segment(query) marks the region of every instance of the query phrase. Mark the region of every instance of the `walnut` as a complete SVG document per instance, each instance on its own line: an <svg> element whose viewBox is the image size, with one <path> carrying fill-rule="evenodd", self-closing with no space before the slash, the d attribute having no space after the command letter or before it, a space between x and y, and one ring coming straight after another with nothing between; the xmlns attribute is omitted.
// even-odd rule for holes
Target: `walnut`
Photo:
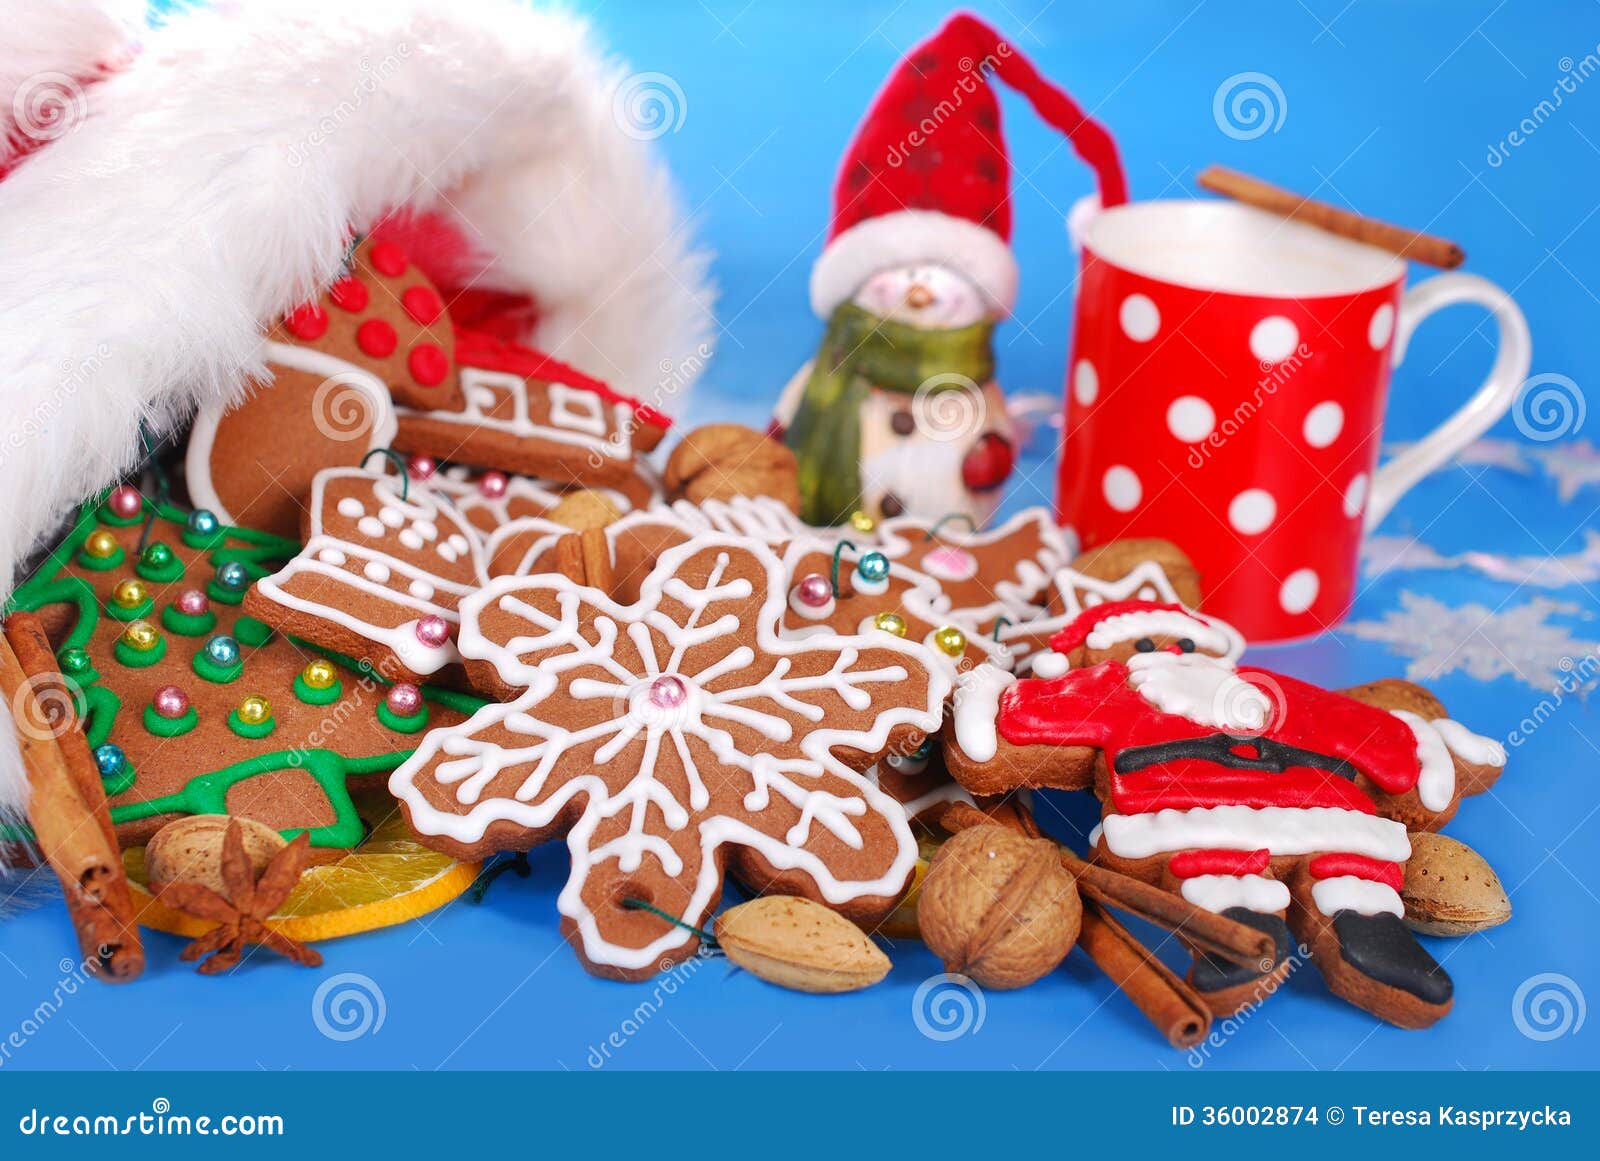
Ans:
<svg viewBox="0 0 1600 1161"><path fill-rule="evenodd" d="M755 430L736 424L720 423L703 426L688 433L669 456L662 479L668 500L686 499L697 504L704 501L763 496L777 499L798 515L800 503L796 460L792 451L782 443Z"/></svg>

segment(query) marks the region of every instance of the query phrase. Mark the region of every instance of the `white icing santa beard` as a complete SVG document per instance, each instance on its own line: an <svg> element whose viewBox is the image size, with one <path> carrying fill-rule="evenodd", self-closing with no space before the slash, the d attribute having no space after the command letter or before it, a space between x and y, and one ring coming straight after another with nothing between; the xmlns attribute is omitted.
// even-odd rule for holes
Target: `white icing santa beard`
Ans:
<svg viewBox="0 0 1600 1161"><path fill-rule="evenodd" d="M924 329L951 329L969 326L982 321L989 316L989 308L978 288L969 280L951 268L939 264L895 268L878 272L868 279L855 294L854 303L871 314Z"/></svg>
<svg viewBox="0 0 1600 1161"><path fill-rule="evenodd" d="M1259 733L1270 725L1273 709L1271 701L1263 691L1237 675L1230 663L1204 654L1157 652L1135 654L1128 659L1129 683L1149 703L1162 712L1181 716L1195 723L1232 733Z"/></svg>

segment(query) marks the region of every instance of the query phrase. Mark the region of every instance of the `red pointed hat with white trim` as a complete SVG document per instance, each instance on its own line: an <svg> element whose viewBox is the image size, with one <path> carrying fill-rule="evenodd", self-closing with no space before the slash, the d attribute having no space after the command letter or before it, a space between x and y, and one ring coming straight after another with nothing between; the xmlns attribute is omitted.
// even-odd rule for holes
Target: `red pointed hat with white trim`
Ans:
<svg viewBox="0 0 1600 1161"><path fill-rule="evenodd" d="M1008 314L1015 302L1018 275L1011 247L1010 166L991 78L997 77L1026 97L1040 118L1066 136L1079 156L1096 172L1103 207L1127 201L1126 183L1113 138L1063 91L1044 78L1011 42L973 15L958 12L933 36L904 55L874 100L843 160L834 188L834 210L825 247L813 268L810 289L813 311L825 318L875 272L905 265L940 264L962 273L983 293L997 315Z"/></svg>

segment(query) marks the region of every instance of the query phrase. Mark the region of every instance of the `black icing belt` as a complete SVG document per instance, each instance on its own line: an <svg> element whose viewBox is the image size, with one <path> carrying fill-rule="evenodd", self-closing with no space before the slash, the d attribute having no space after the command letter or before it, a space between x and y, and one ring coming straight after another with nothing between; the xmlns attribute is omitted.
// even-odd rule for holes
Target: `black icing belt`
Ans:
<svg viewBox="0 0 1600 1161"><path fill-rule="evenodd" d="M1116 774L1129 774L1149 767L1185 759L1205 761L1225 768L1280 773L1295 767L1320 769L1353 781L1359 772L1350 762L1264 737L1218 733L1206 737L1159 743L1121 750L1112 765ZM1254 750L1254 755L1237 752L1242 746Z"/></svg>

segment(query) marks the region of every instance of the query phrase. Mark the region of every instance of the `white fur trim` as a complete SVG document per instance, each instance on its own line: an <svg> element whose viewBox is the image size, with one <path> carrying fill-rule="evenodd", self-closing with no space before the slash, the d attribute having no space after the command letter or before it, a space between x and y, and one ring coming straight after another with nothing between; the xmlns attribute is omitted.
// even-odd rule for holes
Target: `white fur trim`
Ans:
<svg viewBox="0 0 1600 1161"><path fill-rule="evenodd" d="M698 367L708 319L701 260L686 252L662 174L612 116L618 71L595 56L579 23L507 0L276 0L175 13L123 69L85 89L86 115L0 180L0 363L7 401L0 419L0 493L13 499L0 523L0 594L9 593L17 564L77 504L133 467L140 421L170 431L199 405L236 400L263 370L261 334L265 326L333 280L351 229L366 230L397 206L454 207L488 247L500 247L506 282L531 288L547 315L533 341L652 402L662 367ZM30 1L4 4L6 78L34 59L13 49L16 10L55 7ZM0 788L20 780L20 762L7 734L0 746Z"/></svg>
<svg viewBox="0 0 1600 1161"><path fill-rule="evenodd" d="M813 267L810 284L812 310L824 319L876 272L903 264L936 263L951 267L969 278L1001 315L1008 314L1016 302L1018 267L1009 245L990 229L962 218L930 210L905 210L862 220L829 242Z"/></svg>
<svg viewBox="0 0 1600 1161"><path fill-rule="evenodd" d="M86 111L85 86L106 69L121 62L143 24L144 0L0 0L0 26L5 30L0 50L0 145L0 166L17 153L38 147L70 131Z"/></svg>

